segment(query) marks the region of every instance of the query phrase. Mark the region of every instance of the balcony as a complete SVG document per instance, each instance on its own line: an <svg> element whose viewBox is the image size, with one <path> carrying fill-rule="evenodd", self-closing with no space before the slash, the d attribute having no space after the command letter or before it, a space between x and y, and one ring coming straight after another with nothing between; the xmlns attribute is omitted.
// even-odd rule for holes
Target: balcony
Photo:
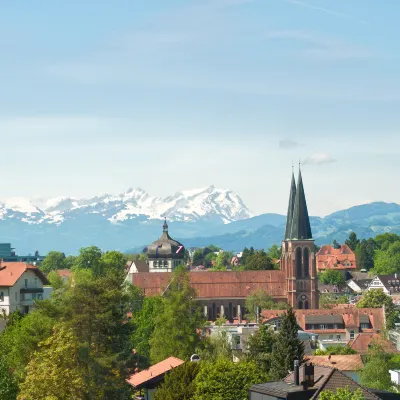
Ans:
<svg viewBox="0 0 400 400"><path fill-rule="evenodd" d="M43 288L33 287L23 287L25 288L21 288L20 291L21 295L23 293L43 293Z"/></svg>

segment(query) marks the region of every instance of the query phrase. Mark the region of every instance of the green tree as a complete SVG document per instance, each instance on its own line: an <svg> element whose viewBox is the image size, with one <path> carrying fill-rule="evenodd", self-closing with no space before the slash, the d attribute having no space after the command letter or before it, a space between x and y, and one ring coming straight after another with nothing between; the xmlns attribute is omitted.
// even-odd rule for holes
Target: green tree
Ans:
<svg viewBox="0 0 400 400"><path fill-rule="evenodd" d="M247 342L248 348L247 358L250 360L255 362L264 372L269 373L271 368L271 356L274 345L276 341L277 335L269 326L265 325L261 325L255 333L249 337Z"/></svg>
<svg viewBox="0 0 400 400"><path fill-rule="evenodd" d="M282 250L281 246L274 244L269 248L267 253L270 258L273 259L280 259Z"/></svg>
<svg viewBox="0 0 400 400"><path fill-rule="evenodd" d="M337 305L340 304L348 304L349 302L349 296L347 295L338 295L331 293L321 293L320 296L319 301L319 305L320 309L331 309Z"/></svg>
<svg viewBox="0 0 400 400"><path fill-rule="evenodd" d="M183 267L177 267L174 272L168 288L164 295L164 305L163 312L156 317L155 325L155 329L150 341L150 358L154 364L171 356L186 359L190 357L198 346L200 341L198 330L202 328L205 322L200 309L199 305L196 301L196 291L191 287L187 270Z"/></svg>
<svg viewBox="0 0 400 400"><path fill-rule="evenodd" d="M79 249L79 254L76 258L73 268L75 270L83 270L90 269L96 277L103 275L104 269L104 264L102 258L102 252L98 247L94 246Z"/></svg>
<svg viewBox="0 0 400 400"><path fill-rule="evenodd" d="M245 257L245 269L248 270L270 270L274 269L274 266L271 259L264 250L259 250Z"/></svg>
<svg viewBox="0 0 400 400"><path fill-rule="evenodd" d="M391 244L395 243L400 241L400 236L394 233L388 233L388 232L383 234L377 235L374 239L375 245L376 243L376 248L383 251L388 250Z"/></svg>
<svg viewBox="0 0 400 400"><path fill-rule="evenodd" d="M351 232L348 239L345 242L345 243L351 250L355 251L357 246L360 242L360 241L357 237L357 236L355 232Z"/></svg>
<svg viewBox="0 0 400 400"><path fill-rule="evenodd" d="M66 258L64 253L57 251L50 251L44 259L40 267L41 270L47 275L50 271L54 271L60 269L65 269L66 267Z"/></svg>
<svg viewBox="0 0 400 400"><path fill-rule="evenodd" d="M365 291L360 300L359 300L356 305L359 308L380 308L385 306L386 325L386 329L393 329L395 324L398 319L398 313L395 308L392 297L385 294L382 289L372 289Z"/></svg>
<svg viewBox="0 0 400 400"><path fill-rule="evenodd" d="M203 249L197 249L193 252L192 259L193 265L197 265L195 266L202 264L204 258L203 253Z"/></svg>
<svg viewBox="0 0 400 400"><path fill-rule="evenodd" d="M368 240L364 239L359 242L356 247L355 251L357 266L360 270L361 269L371 270L374 266L374 257L376 246L374 239L370 238Z"/></svg>
<svg viewBox="0 0 400 400"><path fill-rule="evenodd" d="M248 400L248 388L252 385L266 382L268 379L267 375L262 372L256 363L245 361L236 363L222 359L220 359L215 362L201 362L200 370L195 380L196 390L194 400Z"/></svg>
<svg viewBox="0 0 400 400"><path fill-rule="evenodd" d="M339 388L334 392L327 390L323 390L320 394L318 398L321 400L364 400L364 396L361 390L359 389L353 392L348 389L348 387L344 388Z"/></svg>
<svg viewBox="0 0 400 400"><path fill-rule="evenodd" d="M152 336L155 329L155 324L156 318L162 315L164 304L161 296L153 296L151 297L145 297L143 301L143 305L140 310L133 314L133 319L134 329L131 336L132 346L140 356L140 363L139 367L145 368L150 366L150 339Z"/></svg>
<svg viewBox="0 0 400 400"><path fill-rule="evenodd" d="M201 348L197 349L196 351L200 356L201 360L209 362L211 361L214 362L219 359L224 359L232 362L233 357L233 353L231 339L228 335L227 329L224 326L220 325L216 333L208 337L203 340ZM216 322L217 323L218 319L221 324L223 318L218 318Z"/></svg>
<svg viewBox="0 0 400 400"><path fill-rule="evenodd" d="M343 284L345 283L345 279L343 273L338 270L330 269L328 269L318 275L318 278L322 283L327 284L331 284L336 285Z"/></svg>
<svg viewBox="0 0 400 400"><path fill-rule="evenodd" d="M175 368L167 375L166 375L163 383L157 390L155 394L155 400L192 400L195 393L195 379L199 371L199 364L195 362L187 362Z"/></svg>
<svg viewBox="0 0 400 400"><path fill-rule="evenodd" d="M103 263L104 270L105 272L109 273L117 273L124 274L126 266L127 260L125 255L120 252L116 251L109 251L102 255L101 260L102 265Z"/></svg>
<svg viewBox="0 0 400 400"><path fill-rule="evenodd" d="M384 250L376 250L374 260L374 267L371 273L377 274L381 274L385 275L395 273L400 271L400 241L396 241L396 242L388 244L388 247Z"/></svg>
<svg viewBox="0 0 400 400"><path fill-rule="evenodd" d="M301 365L304 357L304 346L298 337L298 325L292 308L289 308L286 313L281 316L281 326L277 335L276 341L273 347L271 366L271 372L275 379L283 379L289 372L293 370L294 360L297 359Z"/></svg>
<svg viewBox="0 0 400 400"><path fill-rule="evenodd" d="M67 269L71 269L75 263L75 261L77 257L72 255L70 255L66 257L65 262L65 268Z"/></svg>
<svg viewBox="0 0 400 400"><path fill-rule="evenodd" d="M3 400L16 400L18 391L18 383L7 361L5 356L0 355L0 398Z"/></svg>
<svg viewBox="0 0 400 400"><path fill-rule="evenodd" d="M348 346L343 346L338 345L334 346L328 346L325 350L319 349L318 349L313 353L316 355L353 355L358 353L355 350Z"/></svg>
<svg viewBox="0 0 400 400"><path fill-rule="evenodd" d="M263 310L280 309L280 310L288 308L288 304L281 302L275 303L274 299L269 294L268 295L264 289L260 288L252 293L248 296L247 296L245 300L246 318L252 321L255 321L261 312ZM259 313L257 316L257 307Z"/></svg>
<svg viewBox="0 0 400 400"><path fill-rule="evenodd" d="M390 365L389 358L385 353L383 347L377 343L373 343L369 349L366 358L367 361L364 367L361 371L360 378L360 384L369 388L381 390L390 390L393 385L391 381L389 370Z"/></svg>
<svg viewBox="0 0 400 400"><path fill-rule="evenodd" d="M47 277L54 291L60 289L64 288L66 285L64 282L64 281L60 275L55 271L54 270L50 272L49 273Z"/></svg>
<svg viewBox="0 0 400 400"><path fill-rule="evenodd" d="M55 326L53 335L44 341L39 346L40 350L35 352L27 367L27 373L25 381L21 385L21 391L18 398L28 400L46 400L50 398L55 400L70 399L84 399L88 390L84 378L83 366L80 362L78 353L79 353L78 341L72 330L64 324L59 324Z"/></svg>
<svg viewBox="0 0 400 400"><path fill-rule="evenodd" d="M245 265L248 257L254 255L255 252L253 247L249 247L251 248L249 250L246 246L242 252L241 263L241 264Z"/></svg>

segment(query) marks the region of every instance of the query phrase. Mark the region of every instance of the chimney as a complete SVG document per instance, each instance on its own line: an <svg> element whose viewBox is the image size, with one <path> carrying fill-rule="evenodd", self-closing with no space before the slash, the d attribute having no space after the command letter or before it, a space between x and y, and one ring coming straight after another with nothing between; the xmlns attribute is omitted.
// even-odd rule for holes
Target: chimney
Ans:
<svg viewBox="0 0 400 400"><path fill-rule="evenodd" d="M299 381L299 360L295 359L297 360L294 360L294 384L297 386L299 386L300 382Z"/></svg>
<svg viewBox="0 0 400 400"><path fill-rule="evenodd" d="M309 387L313 387L314 385L314 367L312 363L309 364L305 363L303 367L304 368L303 373L303 375L304 379L302 383L304 391L305 389L306 391Z"/></svg>

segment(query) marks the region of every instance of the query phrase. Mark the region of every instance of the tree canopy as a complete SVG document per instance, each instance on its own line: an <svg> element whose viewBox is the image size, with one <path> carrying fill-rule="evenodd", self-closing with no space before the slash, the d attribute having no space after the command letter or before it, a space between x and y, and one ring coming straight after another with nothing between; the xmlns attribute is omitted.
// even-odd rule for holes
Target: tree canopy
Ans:
<svg viewBox="0 0 400 400"><path fill-rule="evenodd" d="M326 270L318 275L319 280L321 283L328 284L337 285L346 283L345 282L345 278L342 272L338 270L330 269L326 269Z"/></svg>

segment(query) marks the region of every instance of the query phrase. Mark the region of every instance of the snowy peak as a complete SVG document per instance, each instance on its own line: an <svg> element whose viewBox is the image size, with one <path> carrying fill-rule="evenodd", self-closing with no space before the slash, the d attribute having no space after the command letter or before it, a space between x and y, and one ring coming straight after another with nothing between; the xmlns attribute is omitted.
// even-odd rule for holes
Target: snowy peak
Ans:
<svg viewBox="0 0 400 400"><path fill-rule="evenodd" d="M96 214L113 223L117 223L143 216L149 219L160 219L165 216L172 221L189 221L193 222L202 219L216 219L227 223L251 217L252 214L237 194L231 191L210 186L202 189L185 190L163 198L149 195L146 191L140 188L130 188L126 192L114 195L106 194L90 198L78 198L61 196L55 198L31 200L20 198L8 199L0 204L0 219L16 218L24 222L35 223L53 223L60 224L67 219L78 219L81 215Z"/></svg>

